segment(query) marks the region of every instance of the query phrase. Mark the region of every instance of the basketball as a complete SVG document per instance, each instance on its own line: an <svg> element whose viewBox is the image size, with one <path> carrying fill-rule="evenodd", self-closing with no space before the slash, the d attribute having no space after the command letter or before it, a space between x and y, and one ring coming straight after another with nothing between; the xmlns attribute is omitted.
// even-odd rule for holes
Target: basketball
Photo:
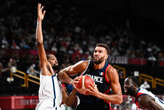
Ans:
<svg viewBox="0 0 164 110"><path fill-rule="evenodd" d="M82 75L79 81L76 85L76 86L78 89L83 88L83 89L88 88L89 88L89 86L94 84L94 80L89 76L88 75L84 75L83 77Z"/></svg>

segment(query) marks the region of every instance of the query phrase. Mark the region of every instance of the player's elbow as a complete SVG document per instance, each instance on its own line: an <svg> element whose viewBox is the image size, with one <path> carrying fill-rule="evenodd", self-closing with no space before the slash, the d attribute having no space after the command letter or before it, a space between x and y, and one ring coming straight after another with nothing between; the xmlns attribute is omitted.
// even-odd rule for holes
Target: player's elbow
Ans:
<svg viewBox="0 0 164 110"><path fill-rule="evenodd" d="M70 107L74 106L73 105L73 103L69 103L68 100L65 104Z"/></svg>
<svg viewBox="0 0 164 110"><path fill-rule="evenodd" d="M121 104L123 101L123 97L120 93L120 95L117 95L116 99L115 97L115 101L113 101L113 104Z"/></svg>
<svg viewBox="0 0 164 110"><path fill-rule="evenodd" d="M39 40L37 40L37 46L39 47L43 45L43 42Z"/></svg>
<svg viewBox="0 0 164 110"><path fill-rule="evenodd" d="M43 44L43 40L41 40L37 38L36 40L37 44L38 45L42 45Z"/></svg>
<svg viewBox="0 0 164 110"><path fill-rule="evenodd" d="M64 73L61 69L58 73L59 78L60 77L63 76Z"/></svg>
<svg viewBox="0 0 164 110"><path fill-rule="evenodd" d="M39 45L43 44L43 39L40 37L41 36L36 34L36 39L37 45Z"/></svg>
<svg viewBox="0 0 164 110"><path fill-rule="evenodd" d="M119 94L117 104L121 104L123 101L123 97L124 96L120 95Z"/></svg>
<svg viewBox="0 0 164 110"><path fill-rule="evenodd" d="M67 99L65 104L70 107L72 108L76 108L78 106L77 101L78 100L73 99L75 100Z"/></svg>
<svg viewBox="0 0 164 110"><path fill-rule="evenodd" d="M61 71L59 71L58 76L59 80L63 80L65 72L64 73L61 69Z"/></svg>

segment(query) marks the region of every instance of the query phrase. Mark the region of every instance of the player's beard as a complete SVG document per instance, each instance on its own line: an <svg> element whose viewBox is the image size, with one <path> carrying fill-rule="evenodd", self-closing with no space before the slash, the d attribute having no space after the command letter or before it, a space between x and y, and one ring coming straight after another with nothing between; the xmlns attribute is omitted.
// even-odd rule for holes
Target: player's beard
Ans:
<svg viewBox="0 0 164 110"><path fill-rule="evenodd" d="M103 62L104 60L104 58L102 56L101 58L97 60L93 57L92 60L94 64L99 64Z"/></svg>
<svg viewBox="0 0 164 110"><path fill-rule="evenodd" d="M60 66L59 65L55 65L54 64L53 69L58 72L60 70Z"/></svg>

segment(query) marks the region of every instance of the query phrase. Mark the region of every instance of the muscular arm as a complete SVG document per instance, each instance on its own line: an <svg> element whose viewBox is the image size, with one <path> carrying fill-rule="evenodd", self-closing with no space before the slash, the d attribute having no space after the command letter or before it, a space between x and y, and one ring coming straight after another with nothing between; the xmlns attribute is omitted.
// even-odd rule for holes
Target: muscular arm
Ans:
<svg viewBox="0 0 164 110"><path fill-rule="evenodd" d="M111 102L113 104L121 104L123 100L122 95L121 87L120 86L119 79L117 71L113 68L108 69L110 68L107 69L110 71L107 71L107 76L106 76L109 81L110 79L110 83L113 93L114 94L106 94L99 92L98 88L92 87L90 88L92 92L91 94L99 98L108 102Z"/></svg>
<svg viewBox="0 0 164 110"><path fill-rule="evenodd" d="M147 95L142 95L144 96L140 96L138 99L139 105L140 106L149 110L164 110L159 104L155 102L155 101L152 97Z"/></svg>
<svg viewBox="0 0 164 110"><path fill-rule="evenodd" d="M80 74L85 70L88 65L88 61L79 61L79 62L66 68L61 70L58 75L59 79L63 82L65 83L72 84L72 80L73 81L71 77L69 76L74 76L80 73Z"/></svg>
<svg viewBox="0 0 164 110"><path fill-rule="evenodd" d="M38 13L37 23L36 32L36 38L38 51L40 62L40 67L42 71L42 74L46 75L45 74L47 69L45 69L46 67L47 60L45 51L43 43L43 39L42 28L42 21L44 17L45 13L45 11L42 13L43 6L42 8L40 3L39 5L38 3L38 8L37 6L38 10L37 9Z"/></svg>
<svg viewBox="0 0 164 110"><path fill-rule="evenodd" d="M62 90L63 94L63 102L68 106L73 107L71 108L76 108L78 104L78 97L77 99L76 92L77 92L74 88L72 91L69 95L67 94L66 89L67 88L63 88Z"/></svg>
<svg viewBox="0 0 164 110"><path fill-rule="evenodd" d="M123 100L122 98L122 94L121 87L119 81L119 77L117 72L116 69L115 70L112 66L111 68L108 68L107 75L107 77L110 82L110 83L112 90L113 94L109 95L103 93L99 93L98 97L101 99L106 100L108 102L110 102L114 104L121 104Z"/></svg>

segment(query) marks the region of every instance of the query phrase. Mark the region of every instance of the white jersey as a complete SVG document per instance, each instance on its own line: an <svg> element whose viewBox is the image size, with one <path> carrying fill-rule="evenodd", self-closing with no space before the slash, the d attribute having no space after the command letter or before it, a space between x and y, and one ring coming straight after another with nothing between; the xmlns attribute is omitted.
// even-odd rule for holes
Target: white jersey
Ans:
<svg viewBox="0 0 164 110"><path fill-rule="evenodd" d="M40 81L39 96L39 102L36 108L36 110L65 110L65 106L62 104L61 106L62 100L62 93L60 85L61 87L61 85L57 78L57 74L52 76L48 76L40 74Z"/></svg>
<svg viewBox="0 0 164 110"><path fill-rule="evenodd" d="M137 96L140 96L145 94L151 96L153 99L154 97L155 102L159 104L163 109L164 107L164 101L163 100L159 98L151 92L145 89L142 89L140 88L137 93Z"/></svg>

